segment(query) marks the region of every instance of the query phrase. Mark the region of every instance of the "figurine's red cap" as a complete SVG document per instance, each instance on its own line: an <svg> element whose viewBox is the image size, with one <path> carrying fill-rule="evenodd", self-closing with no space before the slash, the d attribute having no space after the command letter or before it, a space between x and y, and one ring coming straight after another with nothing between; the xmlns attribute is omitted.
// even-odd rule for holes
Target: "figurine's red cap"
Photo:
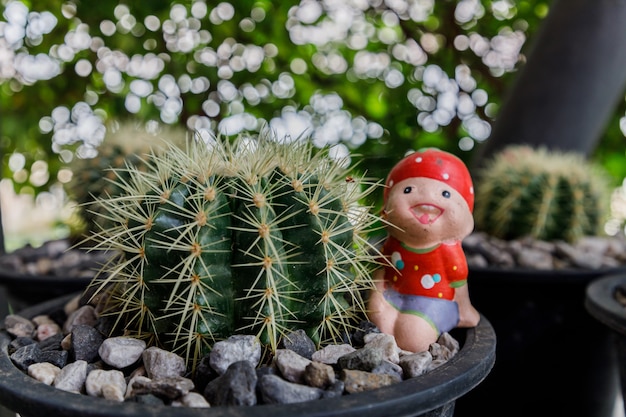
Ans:
<svg viewBox="0 0 626 417"><path fill-rule="evenodd" d="M473 211L474 201L474 192L472 180L469 172L464 162L453 154L434 148L426 148L410 154L397 163L392 169L387 177L386 186L384 190L384 197L385 205L390 189L397 183L408 178L419 177L423 177L438 180L450 185L454 189L465 199L470 210Z"/></svg>

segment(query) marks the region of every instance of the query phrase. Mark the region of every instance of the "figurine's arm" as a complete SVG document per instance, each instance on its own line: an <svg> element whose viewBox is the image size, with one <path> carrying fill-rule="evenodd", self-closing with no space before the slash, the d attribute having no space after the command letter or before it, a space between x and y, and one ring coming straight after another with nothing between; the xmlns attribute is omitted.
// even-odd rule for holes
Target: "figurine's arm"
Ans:
<svg viewBox="0 0 626 417"><path fill-rule="evenodd" d="M478 324L480 317L478 312L471 303L469 293L467 282L468 269L465 255L460 242L459 242L450 247L451 250L450 259L454 259L457 269L456 286L454 282L450 283L455 287L455 292L454 301L456 301L459 307L459 320L458 327L473 327Z"/></svg>
<svg viewBox="0 0 626 417"><path fill-rule="evenodd" d="M479 321L480 317L478 312L471 303L469 295L468 285L466 284L455 289L455 294L454 301L456 301L459 307L459 320L458 327L473 327L477 325Z"/></svg>

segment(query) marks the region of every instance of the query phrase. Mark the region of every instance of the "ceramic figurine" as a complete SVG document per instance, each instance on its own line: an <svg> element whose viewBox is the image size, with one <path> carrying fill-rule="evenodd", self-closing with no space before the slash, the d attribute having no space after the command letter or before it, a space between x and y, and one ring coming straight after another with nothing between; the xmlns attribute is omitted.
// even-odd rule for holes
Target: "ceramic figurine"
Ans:
<svg viewBox="0 0 626 417"><path fill-rule="evenodd" d="M371 321L384 333L393 335L401 349L416 352L425 351L443 333L457 327L472 327L477 325L480 317L470 301L467 283L468 266L460 241L473 231L474 224L473 217L474 193L472 179L466 166L458 157L432 147L411 153L393 167L388 176L384 193L384 204L382 216L386 220L388 236L382 248L382 253L385 257L384 267L375 271L376 289L370 294L368 307Z"/></svg>

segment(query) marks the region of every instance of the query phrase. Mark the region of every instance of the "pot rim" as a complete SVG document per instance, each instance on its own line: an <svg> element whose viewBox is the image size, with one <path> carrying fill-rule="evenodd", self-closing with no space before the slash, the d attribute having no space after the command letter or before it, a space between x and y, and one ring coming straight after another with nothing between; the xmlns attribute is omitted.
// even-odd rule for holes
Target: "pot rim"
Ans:
<svg viewBox="0 0 626 417"><path fill-rule="evenodd" d="M114 417L148 416L169 417L234 417L238 416L255 417L267 416L278 417L313 417L335 415L362 417L385 417L417 415L442 407L473 389L489 374L495 362L496 334L491 324L483 315L475 328L453 330L465 332L465 340L457 355L444 364L424 375L406 380L396 384L374 390L332 398L315 400L292 404L230 407L192 408L150 405L128 402L122 403L63 391L35 380L14 366L8 354L8 347L12 337L4 330L0 331L0 404L27 417L48 417L52 415L68 417ZM29 318L61 305L75 295L56 298L25 309L16 314Z"/></svg>
<svg viewBox="0 0 626 417"><path fill-rule="evenodd" d="M602 277L593 281L587 286L585 294L585 309L596 319L613 330L621 334L626 334L626 307L617 301L614 296L616 289L620 286L626 286L626 274L615 274Z"/></svg>

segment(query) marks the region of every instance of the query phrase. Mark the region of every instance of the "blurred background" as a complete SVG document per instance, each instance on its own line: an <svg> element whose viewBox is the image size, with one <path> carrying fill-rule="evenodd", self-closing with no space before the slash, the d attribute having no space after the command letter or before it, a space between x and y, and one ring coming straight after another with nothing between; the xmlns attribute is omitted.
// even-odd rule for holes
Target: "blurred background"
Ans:
<svg viewBox="0 0 626 417"><path fill-rule="evenodd" d="M97 157L120 124L139 122L147 129L158 133L167 127L177 127L207 135L235 135L243 131L257 132L267 125L280 136L307 137L320 147L331 146L336 156L351 154L354 163L373 177L382 178L407 151L431 145L453 152L469 163L492 137L496 118L525 66L532 46L552 8L554 1L474 0L324 0L249 0L222 2L201 0L133 2L116 0L80 1L42 0L3 0L0 24L0 200L6 250L10 251L29 243L34 245L69 234L74 202L67 191L76 161ZM623 180L626 176L626 104L623 87L619 82L609 109L586 151L589 157L607 169L615 188L613 218L606 231L620 234L625 210ZM573 83L568 90L567 104L573 108L588 105L584 90ZM593 44L573 43L595 67L601 67L604 57L592 54ZM604 2L587 1L587 7L607 7ZM625 35L612 46L618 51ZM580 76L599 79L598 72Z"/></svg>

